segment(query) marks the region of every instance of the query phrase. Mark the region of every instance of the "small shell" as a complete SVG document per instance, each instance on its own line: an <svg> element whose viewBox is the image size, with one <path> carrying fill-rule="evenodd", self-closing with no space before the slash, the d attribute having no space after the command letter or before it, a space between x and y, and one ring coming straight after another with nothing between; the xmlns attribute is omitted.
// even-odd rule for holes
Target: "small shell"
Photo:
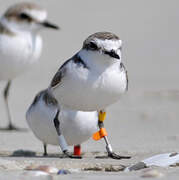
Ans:
<svg viewBox="0 0 179 180"><path fill-rule="evenodd" d="M68 170L62 169L60 170L59 170L57 174L60 175L64 175L72 173Z"/></svg>
<svg viewBox="0 0 179 180"><path fill-rule="evenodd" d="M165 175L157 170L153 170L155 169L151 170L146 170L142 176L140 177L147 178L158 177L162 177Z"/></svg>
<svg viewBox="0 0 179 180"><path fill-rule="evenodd" d="M51 175L45 172L41 171L26 171L22 173L22 177L25 176L25 177L30 177L27 179L30 179L30 178L36 180L36 179L47 180L52 180L53 178ZM28 178L24 178L26 179Z"/></svg>
<svg viewBox="0 0 179 180"><path fill-rule="evenodd" d="M57 168L50 166L46 165L42 165L38 166L30 165L32 166L28 166L24 169L26 170L30 170L41 171L51 174L57 174L58 170L59 171Z"/></svg>

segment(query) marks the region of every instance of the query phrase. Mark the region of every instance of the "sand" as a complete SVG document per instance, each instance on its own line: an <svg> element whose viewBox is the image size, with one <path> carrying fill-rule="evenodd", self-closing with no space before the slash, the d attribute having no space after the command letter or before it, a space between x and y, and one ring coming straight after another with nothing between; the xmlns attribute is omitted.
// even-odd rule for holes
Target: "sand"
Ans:
<svg viewBox="0 0 179 180"><path fill-rule="evenodd" d="M178 127L179 123L178 119L179 115L178 107L179 93L178 73L179 61L178 46L179 38L178 34L179 26L178 22L179 16L178 8L179 4L177 0L170 1L154 0L146 1L140 0L132 1L128 0L124 1L110 0L112 1L100 0L93 0L89 1L79 0L74 1L66 0L45 0L47 1L40 0L37 2L48 10L50 20L57 23L61 27L61 31L43 31L42 34L44 41L44 48L39 64L24 75L15 79L12 86L10 97L10 106L14 124L19 127L28 128L25 118L25 113L28 107L31 103L36 93L48 86L52 77L62 63L81 48L83 40L89 35L98 31L111 31L119 35L123 41L123 61L128 70L129 80L129 90L127 94L123 96L121 100L107 109L107 118L105 122L105 126L108 132L110 141L113 147L114 151L123 155L132 155L131 159L128 160L94 159L95 154L103 155L105 151L105 145L103 141L95 142L91 139L83 145L84 158L80 160L63 159L58 157L58 153L61 154L60 148L51 146L48 149L50 156L46 158L42 157L43 148L41 144L33 135L30 130L26 132L0 132L0 179L18 179L21 174L25 180L28 176L23 176L24 168L31 164L46 164L60 168L72 169L72 174L64 176L59 176L53 175L54 179L97 179L101 178L106 179L141 179L144 170L133 172L105 172L103 167L99 172L95 170L96 164L99 166L121 165L128 166L158 153L171 152L177 152L179 148L179 136ZM178 167L170 167L168 168L154 168L163 174L162 179L178 179L179 171ZM36 152L37 156L27 157L16 157L12 156L13 152L21 149ZM0 107L1 111L0 126L5 127L7 123L3 100L1 95ZM15 2L14 0L0 1L0 10L1 15L7 7ZM93 171L84 171L82 167L92 167ZM3 81L0 85L2 91L5 84Z"/></svg>

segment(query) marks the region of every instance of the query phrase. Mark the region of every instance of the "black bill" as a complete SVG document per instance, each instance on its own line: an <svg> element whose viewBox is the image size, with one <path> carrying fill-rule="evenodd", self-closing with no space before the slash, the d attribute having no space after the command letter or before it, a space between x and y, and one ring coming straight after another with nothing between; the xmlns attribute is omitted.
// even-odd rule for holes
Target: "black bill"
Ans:
<svg viewBox="0 0 179 180"><path fill-rule="evenodd" d="M60 29L58 26L51 23L47 21L45 21L41 24L45 27L55 29L57 30Z"/></svg>

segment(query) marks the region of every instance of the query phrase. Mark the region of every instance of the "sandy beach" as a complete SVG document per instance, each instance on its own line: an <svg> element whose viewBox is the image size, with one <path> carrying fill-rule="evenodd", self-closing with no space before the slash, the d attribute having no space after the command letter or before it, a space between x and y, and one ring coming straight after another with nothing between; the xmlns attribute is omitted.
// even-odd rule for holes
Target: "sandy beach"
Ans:
<svg viewBox="0 0 179 180"><path fill-rule="evenodd" d="M92 139L82 145L84 156L83 160L73 160L66 158L60 158L62 154L59 147L53 146L48 146L49 157L42 157L43 149L41 142L36 139L30 130L23 132L16 132L0 131L0 179L5 180L16 180L22 179L26 180L30 177L24 173L25 168L30 165L49 165L61 169L66 169L71 171L71 173L63 176L57 175L52 175L54 179L69 179L73 178L80 179L123 179L130 180L141 179L147 169L131 172L123 172L121 165L124 166L129 166L153 155L168 152L179 152L179 140L178 121L179 113L178 109L179 95L178 71L179 63L178 43L179 39L178 33L179 29L179 13L178 9L179 3L177 0L169 1L156 0L144 1L140 0L132 1L128 0L124 1L110 0L112 1L101 0L95 1L73 0L45 0L47 1L40 0L37 2L48 10L49 19L55 22L61 27L61 31L43 31L42 35L44 42L43 52L39 63L30 71L14 80L11 91L9 102L14 124L22 128L28 128L25 118L25 113L28 107L31 103L36 93L49 85L51 79L61 64L81 48L83 40L92 33L99 31L110 31L120 36L123 41L123 61L128 70L129 80L129 92L123 96L119 102L111 106L107 110L107 118L105 122L105 126L108 132L110 141L113 147L114 151L123 155L129 155L133 158L127 160L95 159L95 156L104 154L105 150L105 145L103 141L95 142ZM151 167L162 174L162 179L178 179L179 173L179 168L176 166L167 168ZM2 93L0 99L0 127L5 127L7 123L7 118L5 112ZM7 0L0 0L0 15L4 12L9 5L21 1ZM31 154L24 154L22 151L16 156L19 150L34 152ZM2 91L6 82L0 82L0 91ZM115 173L115 168L110 171L110 166L118 168ZM33 3L38 1L32 0Z"/></svg>

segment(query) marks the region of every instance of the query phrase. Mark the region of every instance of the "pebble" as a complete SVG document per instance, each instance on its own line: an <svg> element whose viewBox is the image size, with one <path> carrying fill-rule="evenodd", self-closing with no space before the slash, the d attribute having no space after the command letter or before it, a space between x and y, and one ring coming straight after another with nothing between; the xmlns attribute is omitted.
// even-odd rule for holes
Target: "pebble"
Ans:
<svg viewBox="0 0 179 180"><path fill-rule="evenodd" d="M72 173L68 170L62 169L60 170L59 170L57 174L60 175L64 175Z"/></svg>
<svg viewBox="0 0 179 180"><path fill-rule="evenodd" d="M125 168L125 166L121 165L108 165L110 166L105 167L105 171L108 172L116 172L123 171Z"/></svg>
<svg viewBox="0 0 179 180"><path fill-rule="evenodd" d="M50 166L46 165L42 165L38 166L31 165L29 166L28 166L24 169L27 170L41 171L51 174L57 174L59 170L57 168Z"/></svg>
<svg viewBox="0 0 179 180"><path fill-rule="evenodd" d="M103 171L104 169L104 168L97 165L93 166L87 167L82 170L86 171Z"/></svg>
<svg viewBox="0 0 179 180"><path fill-rule="evenodd" d="M113 172L117 172L122 171L126 168L125 167L124 165L118 165L104 164L95 164L95 165L87 167L82 170L87 171L100 171Z"/></svg>
<svg viewBox="0 0 179 180"><path fill-rule="evenodd" d="M132 171L134 171L142 169L147 168L147 165L143 162L139 162L136 164L132 165L132 166L125 169L125 172Z"/></svg>
<svg viewBox="0 0 179 180"><path fill-rule="evenodd" d="M146 178L151 178L156 177L157 178L162 177L165 175L157 170L153 170L155 169L151 170L152 169L148 170L144 171L143 175L141 175L141 177Z"/></svg>

